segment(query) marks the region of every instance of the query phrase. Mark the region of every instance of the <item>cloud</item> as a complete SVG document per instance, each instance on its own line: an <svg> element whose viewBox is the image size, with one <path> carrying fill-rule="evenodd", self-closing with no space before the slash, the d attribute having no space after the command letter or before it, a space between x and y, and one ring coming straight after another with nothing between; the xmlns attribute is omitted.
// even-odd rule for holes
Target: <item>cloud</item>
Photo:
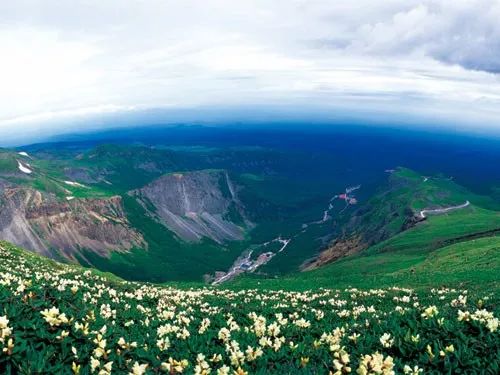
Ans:
<svg viewBox="0 0 500 375"><path fill-rule="evenodd" d="M152 109L174 109L207 107L226 108L257 107L301 108L303 112L329 112L392 113L425 116L498 127L500 112L500 4L496 1L397 0L342 2L292 0L192 1L157 0L142 1L82 0L63 2L55 0L18 0L0 4L0 129L13 134L15 123L39 129L57 122L71 124L71 118L96 118L99 114L140 112Z"/></svg>
<svg viewBox="0 0 500 375"><path fill-rule="evenodd" d="M467 69L480 70L496 73L500 72L500 3L493 0L481 0L479 1L460 1L446 2L428 1L419 3L406 10L399 11L386 20L363 24L357 29L348 47L355 51L359 50L376 55L402 55L413 53L426 55L446 63L457 64Z"/></svg>

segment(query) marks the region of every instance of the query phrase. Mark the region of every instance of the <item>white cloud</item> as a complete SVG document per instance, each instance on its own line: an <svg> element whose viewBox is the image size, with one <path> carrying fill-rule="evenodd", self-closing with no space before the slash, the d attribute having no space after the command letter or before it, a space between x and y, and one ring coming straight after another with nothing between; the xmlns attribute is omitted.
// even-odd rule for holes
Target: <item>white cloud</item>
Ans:
<svg viewBox="0 0 500 375"><path fill-rule="evenodd" d="M19 0L0 4L0 129L12 133L14 124L35 124L39 128L61 119L152 108L194 108L202 106L227 107L269 105L324 109L405 114L481 123L497 128L500 115L500 29L500 4L494 0L458 1L370 1L345 2L288 0L274 1L209 1L125 0L118 3L110 0L60 1Z"/></svg>

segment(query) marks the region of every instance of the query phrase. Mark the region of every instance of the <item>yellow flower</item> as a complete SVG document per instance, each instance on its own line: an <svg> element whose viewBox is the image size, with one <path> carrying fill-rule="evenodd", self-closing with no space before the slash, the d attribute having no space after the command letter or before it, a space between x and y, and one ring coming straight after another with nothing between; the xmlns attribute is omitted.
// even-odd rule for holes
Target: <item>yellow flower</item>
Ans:
<svg viewBox="0 0 500 375"><path fill-rule="evenodd" d="M434 357L434 353L433 355L432 349L430 345L427 345L426 349L428 354L429 354L431 361Z"/></svg>
<svg viewBox="0 0 500 375"><path fill-rule="evenodd" d="M345 351L344 347L343 347L334 353L334 357L333 364L336 371L332 374L335 375L340 375L344 373L350 373L351 371L351 367L349 367L350 358L349 354Z"/></svg>
<svg viewBox="0 0 500 375"><path fill-rule="evenodd" d="M379 340L380 342L384 348L388 348L392 346L394 342L394 340L389 333L384 333L380 338Z"/></svg>
<svg viewBox="0 0 500 375"><path fill-rule="evenodd" d="M56 339L61 340L62 340L69 335L69 332L65 330L61 331L60 335L56 336Z"/></svg>
<svg viewBox="0 0 500 375"><path fill-rule="evenodd" d="M385 357L377 352L371 355L366 355L362 356L357 372L360 375L376 374L389 375L394 375L395 372L393 370L394 367L393 358L389 356Z"/></svg>
<svg viewBox="0 0 500 375"><path fill-rule="evenodd" d="M11 328L8 325L9 321L6 316L1 316L0 319L0 342L4 342L6 338L10 336L12 332Z"/></svg>
<svg viewBox="0 0 500 375"><path fill-rule="evenodd" d="M137 342L127 343L123 337L120 337L120 338L117 343L121 348L125 350L129 350L132 348L136 348L137 346Z"/></svg>
<svg viewBox="0 0 500 375"><path fill-rule="evenodd" d="M168 361L169 362L162 362L161 366L163 370L174 374L179 373L183 373L184 369L188 367L188 362L189 361L185 360L178 361L170 357Z"/></svg>
<svg viewBox="0 0 500 375"><path fill-rule="evenodd" d="M226 328L222 328L219 330L218 337L218 338L224 342L228 342L231 336L231 335L230 331Z"/></svg>
<svg viewBox="0 0 500 375"><path fill-rule="evenodd" d="M239 366L237 370L234 370L233 374L236 375L248 375L248 372L245 371L240 367Z"/></svg>
<svg viewBox="0 0 500 375"><path fill-rule="evenodd" d="M158 340L157 341L157 347L162 351L163 351L167 350L170 346L170 341L168 337L164 338L162 338Z"/></svg>
<svg viewBox="0 0 500 375"><path fill-rule="evenodd" d="M427 307L421 315L424 319L428 319L433 317L437 315L439 312L436 306L434 305L432 306Z"/></svg>
<svg viewBox="0 0 500 375"><path fill-rule="evenodd" d="M309 357L301 357L301 359L300 366L302 367L306 367L309 362Z"/></svg>
<svg viewBox="0 0 500 375"><path fill-rule="evenodd" d="M348 336L348 340L349 339L356 343L358 338L360 337L360 334L356 333L351 334L353 335Z"/></svg>
<svg viewBox="0 0 500 375"><path fill-rule="evenodd" d="M72 367L71 367L73 374L78 375L80 373L81 365L78 365L74 362L72 362Z"/></svg>
<svg viewBox="0 0 500 375"><path fill-rule="evenodd" d="M92 356L90 365L91 367L91 371L94 372L99 366L100 368L100 361L97 359L93 357Z"/></svg>
<svg viewBox="0 0 500 375"><path fill-rule="evenodd" d="M6 346L1 350L8 355L11 355L13 351L14 346L14 342L12 338L9 338L6 345Z"/></svg>
<svg viewBox="0 0 500 375"><path fill-rule="evenodd" d="M417 366L412 367L414 368L409 367L411 366L405 365L403 370L404 374L413 375L418 375L423 372L423 369L421 369Z"/></svg>
<svg viewBox="0 0 500 375"><path fill-rule="evenodd" d="M0 329L4 329L8 327L9 319L8 321L7 316L0 316Z"/></svg>

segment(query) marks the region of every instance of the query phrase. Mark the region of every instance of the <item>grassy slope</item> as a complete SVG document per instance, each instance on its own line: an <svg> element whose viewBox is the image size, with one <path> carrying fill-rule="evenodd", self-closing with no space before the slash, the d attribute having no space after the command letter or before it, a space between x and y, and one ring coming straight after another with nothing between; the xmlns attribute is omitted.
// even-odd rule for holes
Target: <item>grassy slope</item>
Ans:
<svg viewBox="0 0 500 375"><path fill-rule="evenodd" d="M64 167L69 166L68 161L58 160L46 160L22 156L12 151L0 149L0 176L14 184L32 188L43 192L52 193L58 198L63 199L68 196L73 196L77 198L90 198L109 197L114 193L108 189L96 185L74 186L70 185L64 182L69 180L63 173ZM28 162L33 173L29 175L21 173L18 168L17 160L27 164Z"/></svg>
<svg viewBox="0 0 500 375"><path fill-rule="evenodd" d="M231 285L235 288L281 288L295 290L315 289L319 287L340 288L351 286L363 288L385 287L395 285L417 288L422 288L442 286L458 286L479 289L485 288L498 292L500 287L500 237L493 236L450 245L428 254L396 254L388 253L356 257L342 260L317 270L278 279L262 279L247 277L236 280Z"/></svg>
<svg viewBox="0 0 500 375"><path fill-rule="evenodd" d="M498 373L500 338L496 326L499 309L498 294L491 290L436 289L412 290L397 288L362 290L313 290L299 293L282 290L247 290L240 292L225 289L205 288L180 289L141 283L128 283L94 271L83 273L82 267L62 265L0 242L0 251L3 261L0 265L0 314L3 323L0 362L0 373L87 374L96 373L107 363L113 374L147 374L170 373L167 363L182 359L187 368L183 373L195 373L195 367L204 355L213 373L224 364L230 366L232 374L331 374L334 369L332 358L343 358L345 373L355 373L362 365L363 356L377 352L385 356L384 368L398 374L403 373L404 365L418 366L423 374ZM243 352L248 347L261 349L259 358L239 356L240 360L234 362L234 351ZM458 321L459 309L474 313L470 321ZM457 264L444 253L442 261ZM486 246L481 258L492 255ZM225 332L229 332L231 341L223 342ZM145 372L139 371L140 364L148 367ZM217 362L209 361L215 355L220 356ZM93 371L91 362L99 368Z"/></svg>
<svg viewBox="0 0 500 375"><path fill-rule="evenodd" d="M500 230L500 212L483 209L475 206L471 206L461 210L453 211L443 215L430 216L426 221L420 223L416 226L389 239L373 246L364 253L367 254L374 254L391 252L415 254L424 254L428 252L451 243L466 240L468 236L487 234L492 231Z"/></svg>
<svg viewBox="0 0 500 375"><path fill-rule="evenodd" d="M359 223L367 228L376 227L379 211L383 211L390 202L408 205L415 212L423 208L453 205L469 200L474 204L466 208L439 215L432 215L412 228L395 235L386 240L372 246L360 254L339 260L317 270L278 279L265 279L249 276L233 281L233 287L279 287L297 289L306 289L319 287L343 287L351 285L361 287L372 287L398 284L412 287L442 284L466 284L473 285L490 284L497 288L499 284L500 262L494 258L500 259L500 212L492 210L497 208L497 204L491 198L474 195L452 181L440 178L424 181L423 177L412 171L401 168L391 178L393 185L405 179L405 184L398 184L396 188L377 195L370 200L371 212L366 213ZM396 225L402 220L395 215L396 219L387 221L380 231ZM461 254L469 260L460 261Z"/></svg>
<svg viewBox="0 0 500 375"><path fill-rule="evenodd" d="M498 208L498 204L491 198L474 194L461 186L448 179L437 177L426 179L422 175L405 168L399 168L389 178L387 185L371 198L358 211L354 212L354 220L350 222L353 228L347 228L355 233L361 232L368 233L370 237L377 237L380 232L386 233L390 237L401 231L405 221L410 216L425 208L447 207L462 204L468 200L474 205L491 209ZM474 222L476 218L469 215L470 209L464 217L464 222ZM456 223L455 227L460 226L465 223ZM432 225L439 226L439 223L434 223L434 217ZM459 233L464 228L456 228Z"/></svg>

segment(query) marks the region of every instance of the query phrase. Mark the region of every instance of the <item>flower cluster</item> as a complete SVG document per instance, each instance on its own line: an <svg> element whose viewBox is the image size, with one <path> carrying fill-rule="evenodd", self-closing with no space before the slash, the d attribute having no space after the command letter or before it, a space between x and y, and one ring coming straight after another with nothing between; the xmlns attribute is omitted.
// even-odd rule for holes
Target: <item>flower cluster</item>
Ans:
<svg viewBox="0 0 500 375"><path fill-rule="evenodd" d="M2 347L2 352L8 354L8 355L12 354L12 352L14 345L13 339L10 337L12 333L12 329L9 326L9 321L6 316L0 316L0 343L2 344L3 348Z"/></svg>
<svg viewBox="0 0 500 375"><path fill-rule="evenodd" d="M475 312L471 313L467 311L464 312L460 310L458 312L458 321L476 321L483 324L492 332L496 332L499 326L499 319L495 317L492 312L488 312L487 310L482 309L480 310L476 310Z"/></svg>
<svg viewBox="0 0 500 375"><path fill-rule="evenodd" d="M32 255L19 255L0 245L0 333L0 373L9 372L96 374L195 374L240 375L257 373L374 374L472 373L476 366L487 372L495 373L495 354L487 349L500 345L498 326L498 301L494 295L479 295L460 289L413 290L399 287L363 290L355 288L294 291L284 289L264 290L255 289L237 290L204 287L184 289L108 279L96 273L74 266L57 264ZM479 347L483 356L475 357ZM471 311L463 311L466 305Z"/></svg>

